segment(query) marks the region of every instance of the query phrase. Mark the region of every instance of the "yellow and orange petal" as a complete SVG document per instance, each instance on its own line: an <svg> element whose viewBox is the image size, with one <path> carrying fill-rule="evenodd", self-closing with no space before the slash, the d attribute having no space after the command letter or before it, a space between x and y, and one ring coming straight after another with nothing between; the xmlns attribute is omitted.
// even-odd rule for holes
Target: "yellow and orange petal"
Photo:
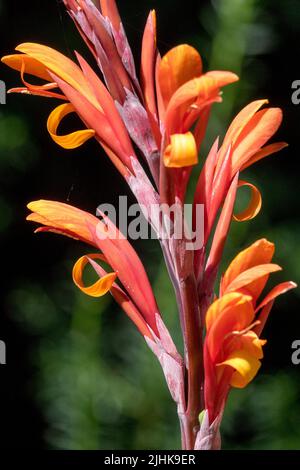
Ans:
<svg viewBox="0 0 300 470"><path fill-rule="evenodd" d="M209 307L206 318L206 326L207 330L206 343L211 358L214 362L220 353L224 339L234 331L241 331L250 326L255 316L252 300L252 297L238 293L229 293L218 299Z"/></svg>
<svg viewBox="0 0 300 470"><path fill-rule="evenodd" d="M13 55L8 55L1 58L2 62L13 69L21 72L23 68L25 74L29 74L37 77L47 81L48 82L53 82L52 78L44 64L33 58L25 54L11 54Z"/></svg>
<svg viewBox="0 0 300 470"><path fill-rule="evenodd" d="M87 243L96 246L96 244L93 238L89 227L91 226L96 228L99 222L99 221L95 216L70 205L55 201L41 200L37 201L34 201L28 204L27 208L33 212L26 219L46 226L49 231L57 231L61 233L67 232L66 234L70 236L74 235L75 237L83 240Z"/></svg>
<svg viewBox="0 0 300 470"><path fill-rule="evenodd" d="M248 205L246 209L239 213L232 216L235 221L242 222L251 220L256 217L259 213L261 209L262 205L262 199L260 191L258 190L256 186L248 182L240 180L238 183L238 187L247 187L251 190L250 200Z"/></svg>
<svg viewBox="0 0 300 470"><path fill-rule="evenodd" d="M189 132L185 134L175 134L171 136L171 142L166 148L164 154L164 165L169 168L179 168L191 166L198 164L198 152L196 142L193 133Z"/></svg>
<svg viewBox="0 0 300 470"><path fill-rule="evenodd" d="M75 112L74 106L70 103L66 103L61 105L60 105L53 110L49 116L47 123L47 128L50 135L54 142L60 146L65 149L74 149L80 146L86 142L86 141L95 136L95 131L92 129L87 129L81 130L65 135L58 135L57 130L62 120L68 115Z"/></svg>
<svg viewBox="0 0 300 470"><path fill-rule="evenodd" d="M99 297L103 296L110 291L117 277L117 273L108 273L99 278L96 282L89 286L85 286L83 279L83 273L86 266L91 260L99 260L103 261L104 257L100 254L89 254L80 258L74 265L72 274L73 280L76 286L84 293L92 297Z"/></svg>
<svg viewBox="0 0 300 470"><path fill-rule="evenodd" d="M197 50L186 44L185 44L172 48L162 59L159 66L158 77L158 81L165 108L167 106L172 96L182 85L196 77L200 77L202 73L202 60Z"/></svg>
<svg viewBox="0 0 300 470"><path fill-rule="evenodd" d="M223 277L221 283L221 294L227 291L228 286L243 272L260 265L269 264L273 257L275 249L274 244L265 239L260 239L244 250L239 253L230 264ZM264 277L255 280L250 284L248 284L247 289L257 298L259 297L267 281L268 275Z"/></svg>
<svg viewBox="0 0 300 470"><path fill-rule="evenodd" d="M52 72L82 94L86 99L98 109L100 108L98 103L81 69L70 59L56 50L44 45L33 43L23 43L16 48L16 50L21 52L34 59L45 67L47 71Z"/></svg>
<svg viewBox="0 0 300 470"><path fill-rule="evenodd" d="M230 366L234 371L231 378L230 383L231 386L237 388L244 388L253 380L261 366L260 360L255 357L248 352L244 350L236 350L230 354L226 360L216 366L219 367Z"/></svg>

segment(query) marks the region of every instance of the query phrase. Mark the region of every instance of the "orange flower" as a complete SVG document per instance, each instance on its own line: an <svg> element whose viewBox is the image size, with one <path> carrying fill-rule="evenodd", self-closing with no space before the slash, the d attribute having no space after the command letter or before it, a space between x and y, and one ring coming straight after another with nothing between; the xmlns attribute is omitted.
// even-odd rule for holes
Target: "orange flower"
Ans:
<svg viewBox="0 0 300 470"><path fill-rule="evenodd" d="M221 88L239 79L234 73L223 71L213 71L202 74L202 60L198 52L191 46L184 44L171 49L156 65L156 92L160 127L162 131L162 140L163 144L162 153L163 166L161 165L160 191L163 201L172 204L177 198L183 202L192 167L198 163L198 152L206 131L210 110L213 103L221 101Z"/></svg>
<svg viewBox="0 0 300 470"><path fill-rule="evenodd" d="M73 271L73 278L76 285L85 293L95 297L102 296L110 290L113 295L137 325L140 331L142 326L143 335L148 330L148 324L154 332L158 333L156 325L156 315L159 311L146 273L142 263L135 251L127 240L104 214L100 214L102 217L102 221L90 214L77 208L60 202L41 200L29 203L28 207L32 212L26 219L44 225L37 232L49 231L62 234L85 242L101 250L101 254L86 255L77 262ZM88 261L101 277L93 286L85 287L82 280L82 275ZM110 265L114 272L109 274L95 263L94 259L101 260ZM114 282L117 276L124 288L117 287Z"/></svg>
<svg viewBox="0 0 300 470"><path fill-rule="evenodd" d="M204 347L205 387L205 401L209 414L211 423L218 415L224 406L230 387L243 388L254 378L260 368L263 355L262 346L267 342L259 338L276 297L297 286L294 282L286 282L278 285L257 305L257 301L267 282L270 273L280 270L279 266L270 263L274 253L274 245L262 238L240 253L232 262L221 280L220 297L209 307L206 317L206 335Z"/></svg>
<svg viewBox="0 0 300 470"><path fill-rule="evenodd" d="M164 56L159 64L156 84L158 92L161 97L160 108L161 119L166 133L166 143L175 134L186 134L196 124L196 128L194 132L195 146L194 157L191 164L189 159L185 160L185 152L182 150L182 158L181 167L185 167L197 163L197 155L200 144L205 132L209 110L213 102L221 102L220 89L226 85L234 82L239 79L235 74L225 71L213 71L202 75L202 61L198 52L192 47L188 45L181 45L172 49ZM170 159L165 159L165 165L169 167L175 166ZM177 152L176 144L175 142L173 152ZM178 162L175 167L179 167Z"/></svg>
<svg viewBox="0 0 300 470"><path fill-rule="evenodd" d="M241 171L265 157L284 148L287 144L283 142L265 145L278 129L282 120L282 111L278 108L268 108L259 110L268 100L259 100L249 104L240 112L232 122L227 132L221 147L219 149L218 138L211 149L199 177L194 197L194 206L204 204L205 245L208 240L219 210L229 192L229 188L233 183L234 179ZM240 187L247 187L250 191L250 200L246 209L239 214L233 215L233 219L240 222L253 219L260 211L262 204L262 199L259 190L252 184L242 179L236 182L235 190ZM215 232L213 245L220 244L221 240L226 238L224 227L229 228L229 224L225 224L222 230ZM211 255L210 260L211 266L216 267L219 259L214 259Z"/></svg>
<svg viewBox="0 0 300 470"><path fill-rule="evenodd" d="M51 95L50 89L59 87L63 93L62 98L70 102L59 106L50 114L47 127L52 139L63 148L70 149L80 146L88 139L95 136L107 151L113 162L123 175L128 174L128 169L132 171L132 165L131 160L135 155L128 133L117 110L113 99L106 88L84 59L78 53L77 56L80 67L64 55L46 46L32 43L26 43L18 46L16 50L23 53L3 57L2 62L17 70L21 71L21 75L25 88L12 89L11 91L26 91L32 94L36 94L57 97L57 94ZM75 111L89 129L74 132L66 136L61 136L56 133L62 119L68 114ZM33 86L24 81L24 73L34 75L50 82L45 85Z"/></svg>

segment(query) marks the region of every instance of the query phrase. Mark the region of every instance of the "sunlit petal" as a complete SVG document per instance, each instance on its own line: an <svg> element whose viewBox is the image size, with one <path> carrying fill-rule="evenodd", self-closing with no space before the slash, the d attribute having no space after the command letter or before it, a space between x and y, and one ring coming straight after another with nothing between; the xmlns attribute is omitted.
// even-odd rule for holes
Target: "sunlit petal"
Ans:
<svg viewBox="0 0 300 470"><path fill-rule="evenodd" d="M64 117L76 111L71 103L67 103L59 106L52 111L48 119L47 124L47 128L49 133L51 137L57 144L66 149L73 149L78 147L85 143L86 141L95 136L95 131L92 129L87 129L81 130L65 135L58 135L57 130L60 124Z"/></svg>
<svg viewBox="0 0 300 470"><path fill-rule="evenodd" d="M193 133L189 132L185 134L175 134L171 136L171 143L167 147L164 153L164 163L166 167L171 168L179 168L191 166L198 164L198 152L196 142Z"/></svg>
<svg viewBox="0 0 300 470"><path fill-rule="evenodd" d="M89 286L85 286L83 280L83 273L86 266L89 262L89 258L94 260L99 259L103 261L103 256L96 254L89 254L80 258L74 265L72 274L75 285L84 293L92 297L100 297L105 295L111 288L117 276L117 273L110 273L105 275Z"/></svg>
<svg viewBox="0 0 300 470"><path fill-rule="evenodd" d="M256 215L260 212L262 205L262 198L259 190L252 184L248 182L240 180L237 187L247 187L251 189L251 194L250 201L246 209L238 214L233 215L233 218L235 221L242 222L250 220L256 217Z"/></svg>
<svg viewBox="0 0 300 470"><path fill-rule="evenodd" d="M232 353L227 359L217 366L228 366L232 367L235 371L232 376L230 383L231 387L242 388L247 386L249 382L251 382L256 375L261 365L261 363L257 358L250 354L246 351L242 350L237 350Z"/></svg>

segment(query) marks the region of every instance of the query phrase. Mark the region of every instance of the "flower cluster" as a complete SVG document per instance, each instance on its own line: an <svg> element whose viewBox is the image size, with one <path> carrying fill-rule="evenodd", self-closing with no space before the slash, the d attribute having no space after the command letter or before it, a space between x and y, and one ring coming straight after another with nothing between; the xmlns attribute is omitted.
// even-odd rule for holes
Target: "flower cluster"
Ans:
<svg viewBox="0 0 300 470"><path fill-rule="evenodd" d="M176 205L183 214L187 188L193 168L199 163L201 168L194 192L194 219L199 203L204 207L204 245L187 251L185 239L178 239L170 232L167 237L161 237L164 223L175 223L167 214L148 215L148 221L157 233L177 299L184 349L184 358L179 354L165 325L144 267L136 251L105 214L98 212L99 218L62 202L40 200L29 203L30 214L27 219L39 224L38 232L50 231L72 237L93 247L97 251L79 258L73 269L73 281L87 295L99 297L109 292L136 326L160 362L172 397L177 404L184 449L207 449L220 447L219 426L230 387L244 388L255 376L260 366L265 342L260 337L275 298L295 286L291 281L280 284L259 301L270 274L280 269L272 260L275 245L264 239L258 240L234 259L221 279L219 297L215 298L215 283L224 247L232 219L240 222L254 218L261 209L262 199L259 190L252 184L240 178L241 172L263 158L285 147L285 142L267 144L282 123L281 109L266 107L268 100L258 100L247 105L233 120L222 143L215 141L206 159L198 158L213 104L222 102L222 88L237 81L238 77L230 71L204 71L200 54L192 47L185 44L175 47L161 57L157 47L155 11L149 13L143 36L139 74L114 0L64 0L66 8L99 68L99 75L78 52L74 61L49 47L33 43L19 44L16 54L3 57L1 61L21 73L22 86L9 91L47 97L62 101L50 114L47 125L50 136L59 146L69 150L84 144L89 138L95 138L130 187L140 204L147 208L157 205ZM81 118L84 128L65 135L59 133L60 122L73 111ZM233 214L237 191L240 186L247 186L251 193L249 205L240 214ZM98 277L93 285L85 286L82 273L89 262ZM40 85L29 83L27 75L32 75L43 81Z"/></svg>

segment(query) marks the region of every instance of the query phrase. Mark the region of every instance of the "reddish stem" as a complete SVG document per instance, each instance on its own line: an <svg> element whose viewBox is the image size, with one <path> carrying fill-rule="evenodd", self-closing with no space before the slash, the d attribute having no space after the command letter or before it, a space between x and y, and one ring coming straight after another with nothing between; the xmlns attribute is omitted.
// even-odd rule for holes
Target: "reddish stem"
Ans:
<svg viewBox="0 0 300 470"><path fill-rule="evenodd" d="M202 329L200 317L199 302L196 280L194 275L190 274L184 279L180 279L179 286L181 300L182 316L184 324L185 354L187 373L187 405L184 418L181 424L182 430L184 434L184 439L187 450L193 450L196 436L199 426L199 414L203 408L203 381L204 377L203 370L203 352Z"/></svg>

